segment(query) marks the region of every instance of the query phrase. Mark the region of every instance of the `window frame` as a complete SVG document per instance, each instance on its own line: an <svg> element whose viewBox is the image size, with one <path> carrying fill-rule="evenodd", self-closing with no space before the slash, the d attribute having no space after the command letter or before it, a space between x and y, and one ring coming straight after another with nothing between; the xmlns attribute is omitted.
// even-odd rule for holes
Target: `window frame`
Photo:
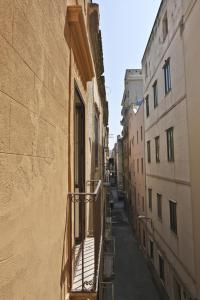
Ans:
<svg viewBox="0 0 200 300"><path fill-rule="evenodd" d="M148 94L145 98L146 106L146 117L147 119L150 115L150 111L149 102L149 96Z"/></svg>
<svg viewBox="0 0 200 300"><path fill-rule="evenodd" d="M151 142L149 139L147 142L147 159L148 163L151 163Z"/></svg>
<svg viewBox="0 0 200 300"><path fill-rule="evenodd" d="M156 136L155 139L155 155L156 163L160 163L160 136Z"/></svg>
<svg viewBox="0 0 200 300"><path fill-rule="evenodd" d="M154 110L158 105L158 82L156 79L152 87L153 88L153 92L154 106Z"/></svg>
<svg viewBox="0 0 200 300"><path fill-rule="evenodd" d="M157 194L157 215L160 221L162 221L162 194L158 193Z"/></svg>
<svg viewBox="0 0 200 300"><path fill-rule="evenodd" d="M165 95L168 95L172 88L171 77L171 71L170 58L168 58L165 62L164 67L163 65L164 77L165 91Z"/></svg>
<svg viewBox="0 0 200 300"><path fill-rule="evenodd" d="M168 17L167 10L164 15L162 23L163 37L163 42L165 42L167 36L169 31L168 22Z"/></svg>
<svg viewBox="0 0 200 300"><path fill-rule="evenodd" d="M139 173L139 158L137 158L137 173Z"/></svg>
<svg viewBox="0 0 200 300"><path fill-rule="evenodd" d="M149 249L150 251L149 252L151 260L154 260L154 242L151 240L149 240Z"/></svg>
<svg viewBox="0 0 200 300"><path fill-rule="evenodd" d="M144 160L145 159L141 158L141 173L144 174Z"/></svg>
<svg viewBox="0 0 200 300"><path fill-rule="evenodd" d="M177 226L178 228L177 223L177 202L173 201L174 200L169 200L169 204L170 216L170 228L171 232L172 232L177 235L178 233Z"/></svg>
<svg viewBox="0 0 200 300"><path fill-rule="evenodd" d="M142 210L144 213L145 209L145 203L144 196L142 196Z"/></svg>
<svg viewBox="0 0 200 300"><path fill-rule="evenodd" d="M99 114L96 110L94 116L94 124L95 140L95 144L94 142L95 150L95 168L98 168L99 166L99 132L100 134L99 129Z"/></svg>
<svg viewBox="0 0 200 300"><path fill-rule="evenodd" d="M148 204L149 210L153 211L152 210L152 188L148 188Z"/></svg>
<svg viewBox="0 0 200 300"><path fill-rule="evenodd" d="M174 152L174 127L171 127L166 130L167 144L167 156L168 162L173 162L175 161Z"/></svg>

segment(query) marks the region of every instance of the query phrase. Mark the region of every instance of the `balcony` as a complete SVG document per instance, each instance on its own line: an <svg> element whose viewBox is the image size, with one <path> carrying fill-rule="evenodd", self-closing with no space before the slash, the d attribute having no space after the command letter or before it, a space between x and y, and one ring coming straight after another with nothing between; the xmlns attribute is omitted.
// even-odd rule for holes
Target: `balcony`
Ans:
<svg viewBox="0 0 200 300"><path fill-rule="evenodd" d="M101 180L97 181L91 181L86 183L86 192L82 193L78 192L68 194L69 205L70 209L70 230L71 252L70 263L71 267L70 290L70 299L96 299L99 285L99 276L101 267L102 245L103 217L103 209L102 184Z"/></svg>

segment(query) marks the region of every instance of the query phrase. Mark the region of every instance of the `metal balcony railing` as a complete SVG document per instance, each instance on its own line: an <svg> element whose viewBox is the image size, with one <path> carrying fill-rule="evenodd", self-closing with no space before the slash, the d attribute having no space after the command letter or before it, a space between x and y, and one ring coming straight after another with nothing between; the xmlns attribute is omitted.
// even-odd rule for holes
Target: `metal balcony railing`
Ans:
<svg viewBox="0 0 200 300"><path fill-rule="evenodd" d="M103 208L102 193L102 184L101 180L98 181L94 180L86 183L86 192L82 193L68 193L71 220L70 221L71 247L71 257L70 261L71 269L71 274L70 287L71 293L96 293L98 289L100 264L102 245ZM76 226L81 234L77 243L76 239L77 231Z"/></svg>

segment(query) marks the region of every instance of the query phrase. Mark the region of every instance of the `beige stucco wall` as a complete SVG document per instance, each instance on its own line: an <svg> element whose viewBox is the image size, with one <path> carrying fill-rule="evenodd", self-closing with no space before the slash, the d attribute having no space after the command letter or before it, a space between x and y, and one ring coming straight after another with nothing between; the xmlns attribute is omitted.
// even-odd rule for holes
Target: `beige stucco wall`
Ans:
<svg viewBox="0 0 200 300"><path fill-rule="evenodd" d="M64 299L67 288L67 282L69 263L67 255L68 239L68 225L67 194L69 190L73 192L73 163L74 159L73 144L73 127L74 101L73 96L74 82L76 81L85 105L87 118L92 112L87 102L88 95L81 82L78 70L74 63L73 52L70 60L70 52L64 34L67 5L73 4L77 1L38 0L20 1L5 0L0 5L0 166L0 258L0 299L4 300L29 299ZM69 70L70 62L72 67L72 86L71 105L69 113ZM88 129L86 148L87 155L86 160L91 162L91 156L89 150L89 133ZM85 1L79 1L85 11ZM69 151L68 144L70 140L70 159L68 159ZM86 128L91 128L90 123L86 123ZM86 173L89 179L90 169ZM69 182L68 173L71 178Z"/></svg>
<svg viewBox="0 0 200 300"><path fill-rule="evenodd" d="M160 11L159 18L160 22L156 22L154 33L147 48L143 59L144 89L144 96L149 95L150 109L150 115L147 119L145 110L145 141L151 140L151 163L146 163L147 212L153 223L154 231L151 237L155 242L156 254L154 260L154 265L159 274L158 257L159 252L164 257L165 263L165 287L171 299L175 299L173 284L174 276L181 286L183 294L184 290L188 296L196 296L195 275L195 266L193 240L194 240L193 229L193 222L189 152L188 124L187 117L187 107L188 95L186 89L183 40L181 29L179 25L182 17L182 1L164 1ZM169 127L174 127L174 142L175 162L171 163L167 161L167 154L166 131ZM177 204L177 222L178 232L177 236L172 233L170 229L169 200L174 200ZM166 97L165 95L163 67L167 58L170 57L172 90ZM162 18L167 10L169 30L166 40L163 43L162 32ZM153 83L158 79L158 106L154 110L153 103ZM155 137L160 135L160 163L156 163L155 158ZM162 194L162 211L163 217L161 222L157 215L157 193ZM153 205L152 213L148 208L148 188L151 188L153 193L152 197ZM146 61L148 66L148 77L145 76L145 67Z"/></svg>

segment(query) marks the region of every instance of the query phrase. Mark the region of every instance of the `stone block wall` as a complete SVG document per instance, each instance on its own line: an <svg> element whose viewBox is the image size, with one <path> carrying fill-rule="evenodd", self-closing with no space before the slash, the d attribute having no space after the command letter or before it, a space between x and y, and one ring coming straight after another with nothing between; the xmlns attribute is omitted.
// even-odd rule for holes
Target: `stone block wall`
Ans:
<svg viewBox="0 0 200 300"><path fill-rule="evenodd" d="M0 296L0 300L45 299L64 299L64 280L68 264L67 258L63 259L63 248L66 249L65 231L68 184L68 111L69 83L69 49L64 36L64 30L67 4L73 4L73 1L58 0L2 0L0 4Z"/></svg>

